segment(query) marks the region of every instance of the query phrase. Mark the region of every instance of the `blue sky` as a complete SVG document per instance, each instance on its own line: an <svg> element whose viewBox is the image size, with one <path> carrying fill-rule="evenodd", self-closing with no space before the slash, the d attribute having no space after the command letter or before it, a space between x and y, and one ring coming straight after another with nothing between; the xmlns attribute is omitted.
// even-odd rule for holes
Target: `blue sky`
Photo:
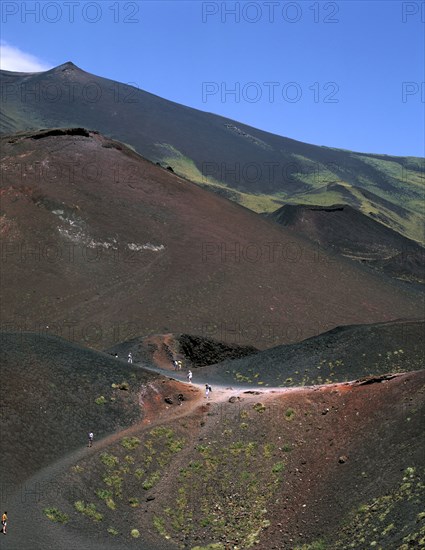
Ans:
<svg viewBox="0 0 425 550"><path fill-rule="evenodd" d="M274 0L237 2L167 1L120 2L105 0L99 2L11 1L3 0L1 7L2 67L11 70L38 70L55 66L70 60L86 71L122 82L131 83L147 91L188 106L219 114L274 133L311 143L368 152L402 155L424 156L425 60L425 4L421 1L365 1L319 2L315 0L292 2Z"/></svg>

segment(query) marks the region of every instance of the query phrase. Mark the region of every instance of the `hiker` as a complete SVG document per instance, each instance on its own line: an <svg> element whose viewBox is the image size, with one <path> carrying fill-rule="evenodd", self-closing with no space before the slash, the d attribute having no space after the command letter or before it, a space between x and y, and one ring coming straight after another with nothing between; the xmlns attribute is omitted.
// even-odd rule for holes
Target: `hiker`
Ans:
<svg viewBox="0 0 425 550"><path fill-rule="evenodd" d="M133 359L132 354L133 353L129 352L128 357L128 363L133 363Z"/></svg>
<svg viewBox="0 0 425 550"><path fill-rule="evenodd" d="M7 527L7 511L5 511L2 516L2 531L4 535L6 535Z"/></svg>
<svg viewBox="0 0 425 550"><path fill-rule="evenodd" d="M114 356L116 356L114 357L118 359L118 355L116 352Z"/></svg>
<svg viewBox="0 0 425 550"><path fill-rule="evenodd" d="M178 370L181 370L182 368L182 362L180 359L178 362Z"/></svg>
<svg viewBox="0 0 425 550"><path fill-rule="evenodd" d="M205 394L206 398L209 398L209 394L212 390L211 386L207 384L205 384Z"/></svg>
<svg viewBox="0 0 425 550"><path fill-rule="evenodd" d="M177 371L179 367L178 362L177 360L173 360L174 368L175 371Z"/></svg>
<svg viewBox="0 0 425 550"><path fill-rule="evenodd" d="M191 370L189 370L187 376L189 383L192 383L192 374Z"/></svg>
<svg viewBox="0 0 425 550"><path fill-rule="evenodd" d="M90 432L88 435L88 447L92 447L93 439L94 437L93 432Z"/></svg>

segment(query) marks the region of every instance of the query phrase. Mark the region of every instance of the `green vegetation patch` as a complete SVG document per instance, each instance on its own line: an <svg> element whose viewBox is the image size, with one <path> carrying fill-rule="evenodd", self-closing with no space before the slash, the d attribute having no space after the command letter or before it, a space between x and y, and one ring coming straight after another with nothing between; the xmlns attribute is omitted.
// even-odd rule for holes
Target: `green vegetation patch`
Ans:
<svg viewBox="0 0 425 550"><path fill-rule="evenodd" d="M107 401L107 399L102 395L95 399L95 403L98 405L104 405Z"/></svg>
<svg viewBox="0 0 425 550"><path fill-rule="evenodd" d="M347 519L339 534L327 548L334 550L341 548L360 548L375 547L384 549L393 548L400 550L408 550L413 547L418 548L425 547L425 513L422 506L425 501L425 495L424 470L419 474L415 468L407 467L404 471L403 476L398 485L392 491L359 506Z"/></svg>
<svg viewBox="0 0 425 550"><path fill-rule="evenodd" d="M85 515L91 519L96 522L103 520L103 515L97 511L95 504L91 503L86 504L84 501L76 501L74 504L76 511Z"/></svg>
<svg viewBox="0 0 425 550"><path fill-rule="evenodd" d="M103 464L109 469L116 467L118 465L119 461L118 457L114 456L105 452L100 455L100 459Z"/></svg>
<svg viewBox="0 0 425 550"><path fill-rule="evenodd" d="M129 383L125 381L124 381L120 383L112 383L111 387L114 389L119 389L125 391L129 391L130 387Z"/></svg>
<svg viewBox="0 0 425 550"><path fill-rule="evenodd" d="M157 516L154 516L153 521L153 525L157 532L166 539L170 539L170 537L167 533L165 529L165 521L161 518Z"/></svg>
<svg viewBox="0 0 425 550"><path fill-rule="evenodd" d="M111 490L99 489L96 492L96 494L100 499L104 501L108 508L112 509L110 510L115 510L116 508L116 504L114 500L113 499L113 493Z"/></svg>
<svg viewBox="0 0 425 550"><path fill-rule="evenodd" d="M295 416L295 410L291 408L288 408L285 412L285 419L288 421L292 421Z"/></svg>
<svg viewBox="0 0 425 550"><path fill-rule="evenodd" d="M284 474L285 462L276 462L274 455L275 445L270 443L260 444L249 439L249 431L225 429L226 437L216 441L203 442L197 445L192 460L179 471L177 493L168 505L156 517L154 528L164 537L179 541L184 536L189 546L192 537L199 533L199 529L204 529L210 540L216 541L225 536L229 546L247 549L259 543L262 531L271 524L266 516L268 502L279 491ZM218 546L209 545L204 548L225 548L220 542Z"/></svg>
<svg viewBox="0 0 425 550"><path fill-rule="evenodd" d="M140 506L140 503L138 498L136 497L130 497L128 500L130 507L136 508Z"/></svg>
<svg viewBox="0 0 425 550"><path fill-rule="evenodd" d="M61 523L63 524L68 522L69 520L69 516L61 511L54 507L50 507L43 510L43 514L49 519L54 522Z"/></svg>
<svg viewBox="0 0 425 550"><path fill-rule="evenodd" d="M179 150L172 145L167 143L155 143L158 153L158 158L162 163L171 167L175 173L197 183L207 183L207 180L213 184L221 186L220 182L213 178L204 176L194 163L192 159L183 155Z"/></svg>
<svg viewBox="0 0 425 550"><path fill-rule="evenodd" d="M144 481L142 486L144 490L148 490L155 486L157 484L161 477L161 472L157 471L149 475Z"/></svg>
<svg viewBox="0 0 425 550"><path fill-rule="evenodd" d="M282 461L275 463L272 468L272 472L274 473L278 473L283 471L285 467L285 465Z"/></svg>
<svg viewBox="0 0 425 550"><path fill-rule="evenodd" d="M264 404L260 403L256 403L253 407L254 410L259 413L264 413L265 409L266 411L266 406Z"/></svg>
<svg viewBox="0 0 425 550"><path fill-rule="evenodd" d="M181 437L176 431L166 426L158 426L138 437L124 437L106 452L102 452L92 455L91 459L95 464L99 484L95 485L94 494L99 501L97 505L80 500L74 503L75 510L96 522L103 519L106 525L114 524L117 510L124 511L129 514L137 521L137 512L142 502L146 500L146 492L155 487L161 480L167 468L176 455L185 448L185 438ZM73 473L81 478L81 483L84 483L85 470L78 471L74 469ZM156 529L162 525L162 519L158 517L156 524ZM184 495L179 495L182 508ZM109 535L117 535L108 530ZM167 533L163 532L162 536L167 537ZM134 527L138 527L137 522Z"/></svg>
<svg viewBox="0 0 425 550"><path fill-rule="evenodd" d="M121 444L125 449L129 450L133 450L139 446L140 444L140 439L136 437L125 437L121 440Z"/></svg>

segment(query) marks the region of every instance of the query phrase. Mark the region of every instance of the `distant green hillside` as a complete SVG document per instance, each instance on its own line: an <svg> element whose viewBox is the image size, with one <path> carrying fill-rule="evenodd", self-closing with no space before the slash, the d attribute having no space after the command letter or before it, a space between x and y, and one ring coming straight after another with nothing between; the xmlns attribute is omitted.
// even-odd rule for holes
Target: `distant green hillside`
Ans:
<svg viewBox="0 0 425 550"><path fill-rule="evenodd" d="M287 197L284 203L295 204L330 206L334 204L348 204L375 220L389 227L403 235L419 242L425 242L424 211L423 203L413 201L403 200L400 192L398 202L394 202L389 194L381 191L379 195L343 182L339 182L317 188L310 192L297 194Z"/></svg>
<svg viewBox="0 0 425 550"><path fill-rule="evenodd" d="M328 147L312 145L259 130L226 118L180 105L127 85L89 74L69 62L45 72L28 74L2 71L2 111L0 117L0 132L6 134L28 129L80 126L95 130L132 146L139 153L150 160L170 167L177 173L201 185L208 185L215 191L257 212L274 210L283 204L297 200L310 202L309 195L319 189L323 204L340 202L340 196L326 197L330 190L326 186L338 182L373 194L387 201L386 212L378 208L378 213L399 225L399 231L417 240L422 240L420 226L423 218L424 158L404 157L359 153ZM401 220L396 218L399 205L411 212ZM362 211L375 212L363 203Z"/></svg>

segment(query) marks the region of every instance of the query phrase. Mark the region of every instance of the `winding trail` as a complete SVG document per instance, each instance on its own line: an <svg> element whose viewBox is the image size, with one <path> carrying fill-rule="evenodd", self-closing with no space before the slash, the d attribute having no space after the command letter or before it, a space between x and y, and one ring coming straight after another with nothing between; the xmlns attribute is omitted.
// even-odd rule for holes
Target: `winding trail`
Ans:
<svg viewBox="0 0 425 550"><path fill-rule="evenodd" d="M123 548L122 542L104 541L94 539L88 540L86 535L81 535L74 529L64 529L62 525L53 523L42 515L38 504L43 493L54 490L56 480L80 460L85 458L89 452L97 452L114 444L125 436L129 436L169 420L174 420L188 416L198 408L208 403L217 404L223 403L233 397L250 401L275 397L282 395L333 388L343 390L360 383L356 381L305 387L283 388L264 388L258 389L251 386L240 386L232 387L215 384L208 400L205 396L204 389L206 381L196 373L197 383L188 383L183 372L168 371L160 368L143 366L144 369L160 374L182 385L182 392L191 388L193 392L191 400L186 400L179 406L164 404L160 410L147 401L143 402L145 414L143 420L126 429L112 434L93 444L93 451L83 447L66 455L61 459L42 469L16 489L8 500L7 508L9 515L9 530L6 536L0 535L0 550L118 550ZM145 550L168 550L176 547L173 543L167 542L150 545L145 541L136 540L125 543L126 548L136 547ZM146 387L153 386L152 382ZM55 490L59 491L59 484Z"/></svg>

